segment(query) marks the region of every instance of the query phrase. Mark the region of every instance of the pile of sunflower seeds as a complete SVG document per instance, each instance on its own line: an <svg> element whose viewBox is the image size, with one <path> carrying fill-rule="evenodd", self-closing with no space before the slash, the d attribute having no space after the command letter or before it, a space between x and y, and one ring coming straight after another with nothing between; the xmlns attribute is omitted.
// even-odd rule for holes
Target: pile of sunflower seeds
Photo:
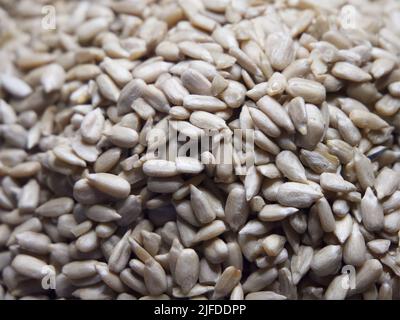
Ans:
<svg viewBox="0 0 400 320"><path fill-rule="evenodd" d="M0 0L0 299L400 299L400 136L400 2L393 0L275 0L121 0L80 1Z"/></svg>

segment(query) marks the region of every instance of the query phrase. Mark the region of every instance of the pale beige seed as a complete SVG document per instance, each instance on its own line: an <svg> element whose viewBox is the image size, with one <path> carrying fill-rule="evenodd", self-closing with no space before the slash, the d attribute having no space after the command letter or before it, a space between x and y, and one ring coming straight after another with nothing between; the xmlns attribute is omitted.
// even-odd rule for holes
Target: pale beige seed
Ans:
<svg viewBox="0 0 400 320"><path fill-rule="evenodd" d="M79 237L83 235L91 230L93 226L93 224L91 221L87 220L77 225L72 228L71 232L75 237Z"/></svg>
<svg viewBox="0 0 400 320"><path fill-rule="evenodd" d="M258 109L254 108L248 108L248 110L251 116L251 118L255 125L264 133L268 136L273 137L277 137L281 135L281 132L278 126L273 122L270 119L266 114Z"/></svg>
<svg viewBox="0 0 400 320"><path fill-rule="evenodd" d="M155 82L160 75L168 71L172 64L167 62L161 61L155 61L153 62L149 62L143 63L138 66L133 70L132 74L133 78L137 79L141 79L147 83L151 83Z"/></svg>
<svg viewBox="0 0 400 320"><path fill-rule="evenodd" d="M310 151L303 148L300 152L300 160L315 173L322 174L325 172L336 172L340 163L339 159L325 150L320 150L316 149L316 151Z"/></svg>
<svg viewBox="0 0 400 320"><path fill-rule="evenodd" d="M382 255L386 253L389 249L390 245L390 240L382 239L375 239L377 240L372 240L367 243L367 246L370 251L375 254Z"/></svg>
<svg viewBox="0 0 400 320"><path fill-rule="evenodd" d="M357 190L356 186L349 182L343 179L344 178L340 175L332 173L325 172L320 175L320 183L321 187L325 190L336 192L345 192L345 193Z"/></svg>
<svg viewBox="0 0 400 320"><path fill-rule="evenodd" d="M62 271L62 273L70 279L75 280L83 279L89 277L96 275L96 264L99 262L95 260L85 260L81 261L74 261L67 264L63 266Z"/></svg>
<svg viewBox="0 0 400 320"><path fill-rule="evenodd" d="M161 240L162 242L161 236L155 233L146 231L147 230L142 230L141 234L142 238L143 248L153 256L157 255L158 252L160 248Z"/></svg>
<svg viewBox="0 0 400 320"><path fill-rule="evenodd" d="M346 62L336 62L331 71L333 75L341 79L357 82L361 82L370 80L373 78L369 74L360 68L353 64Z"/></svg>
<svg viewBox="0 0 400 320"><path fill-rule="evenodd" d="M165 160L161 160L153 159L154 160L149 160L144 163L143 166L143 171L146 175L154 177L169 177L174 176L178 174L177 168L174 162Z"/></svg>
<svg viewBox="0 0 400 320"><path fill-rule="evenodd" d="M349 290L349 285L342 285L345 284L349 284L350 282L350 278L348 274L344 274L342 275L336 276L330 283L325 292L324 298L327 300L343 300L346 298L348 290Z"/></svg>
<svg viewBox="0 0 400 320"><path fill-rule="evenodd" d="M93 205L85 212L86 216L90 219L97 222L109 222L120 219L121 217L116 211L108 207L100 205Z"/></svg>
<svg viewBox="0 0 400 320"><path fill-rule="evenodd" d="M265 268L263 269L259 269L250 274L246 281L242 284L243 290L246 293L251 292L255 292L260 291L269 285L277 278L278 274L278 272L276 268Z"/></svg>
<svg viewBox="0 0 400 320"><path fill-rule="evenodd" d="M126 269L121 272L120 277L121 281L127 286L133 290L143 295L147 295L147 290L145 285L142 279L131 270L130 269Z"/></svg>
<svg viewBox="0 0 400 320"><path fill-rule="evenodd" d="M371 162L364 154L360 152L357 148L354 152L354 165L358 181L364 190L368 188L373 186L375 182L374 170Z"/></svg>
<svg viewBox="0 0 400 320"><path fill-rule="evenodd" d="M264 176L270 179L274 179L283 177L282 176L281 173L277 167L273 164L272 163L270 164L261 165L257 166L258 173L259 172ZM253 200L255 198L254 196ZM258 202L257 200L256 204Z"/></svg>
<svg viewBox="0 0 400 320"><path fill-rule="evenodd" d="M189 137L195 141L205 134L204 130L193 125L189 122L185 121L174 121L170 120L169 123L172 128L181 134L187 137Z"/></svg>
<svg viewBox="0 0 400 320"><path fill-rule="evenodd" d="M105 120L103 115L100 109L96 108L85 116L81 124L80 130L83 141L84 141L90 144L95 144L101 137L104 125Z"/></svg>
<svg viewBox="0 0 400 320"><path fill-rule="evenodd" d="M7 246L14 244L16 241L16 235L22 232L26 231L41 232L42 230L42 224L41 222L38 218L34 217L27 220L14 228L9 236L5 241Z"/></svg>
<svg viewBox="0 0 400 320"><path fill-rule="evenodd" d="M79 157L88 162L93 162L97 159L100 152L99 151L96 146L92 144L88 144L81 139L82 138L78 136L72 141L71 146L73 150Z"/></svg>
<svg viewBox="0 0 400 320"><path fill-rule="evenodd" d="M18 254L11 263L11 265L15 270L15 271L24 276L30 278L37 279L41 279L44 277L42 272L46 266L46 264L43 260L24 254Z"/></svg>
<svg viewBox="0 0 400 320"><path fill-rule="evenodd" d="M343 259L346 264L357 266L361 266L365 262L366 258L366 246L364 238L360 231L360 229L357 223L353 223L352 231L343 248Z"/></svg>
<svg viewBox="0 0 400 320"><path fill-rule="evenodd" d="M116 273L118 273L122 271L126 266L129 260L131 252L131 247L128 241L128 238L130 234L130 231L127 231L125 234L115 246L112 250L110 256L108 260L108 266L110 270Z"/></svg>
<svg viewBox="0 0 400 320"><path fill-rule="evenodd" d="M255 130L253 134L254 138L254 142L257 147L274 155L276 155L279 153L280 149L275 143L259 130Z"/></svg>
<svg viewBox="0 0 400 320"><path fill-rule="evenodd" d="M198 230L198 231L195 235L193 242L199 242L209 240L214 238L218 236L226 231L226 226L224 222L220 220L215 220L209 224L204 226Z"/></svg>
<svg viewBox="0 0 400 320"><path fill-rule="evenodd" d="M399 185L399 173L387 167L384 167L377 176L375 182L374 186L379 200L391 195L398 189Z"/></svg>
<svg viewBox="0 0 400 320"><path fill-rule="evenodd" d="M181 188L183 184L183 179L179 176L175 177L165 178L150 178L147 183L147 186L150 191L160 193L173 193L180 189Z"/></svg>
<svg viewBox="0 0 400 320"><path fill-rule="evenodd" d="M335 229L335 221L331 207L329 203L324 196L316 202L316 206L321 226L324 232L333 232Z"/></svg>
<svg viewBox="0 0 400 320"><path fill-rule="evenodd" d="M200 299L203 295L208 293L214 290L214 286L204 286L199 284L195 284L191 290L188 291L190 292L184 293L181 288L175 286L172 290L172 295L176 298L185 298Z"/></svg>
<svg viewBox="0 0 400 320"><path fill-rule="evenodd" d="M48 93L60 90L63 86L65 82L66 78L66 73L64 69L61 65L54 63L45 67L45 71L41 76L40 81L43 86L44 92Z"/></svg>
<svg viewBox="0 0 400 320"><path fill-rule="evenodd" d="M248 217L249 211L249 207L247 203L246 198L245 190L242 188L234 188L229 193L226 201L225 210L225 216L226 222L234 232L238 230L243 226L246 221Z"/></svg>
<svg viewBox="0 0 400 320"><path fill-rule="evenodd" d="M356 277L356 285L354 289L350 289L349 296L363 292L367 289L378 280L382 273L382 265L377 259L371 259L366 261L358 271Z"/></svg>
<svg viewBox="0 0 400 320"><path fill-rule="evenodd" d="M18 207L21 212L30 212L34 211L37 207L39 203L40 191L40 187L36 180L34 179L30 179L24 186L21 191L18 197Z"/></svg>
<svg viewBox="0 0 400 320"><path fill-rule="evenodd" d="M308 103L316 104L320 104L324 101L326 96L326 92L325 87L318 82L306 79L298 78L291 78L288 82L287 89L286 89L289 94L294 97L301 97Z"/></svg>
<svg viewBox="0 0 400 320"><path fill-rule="evenodd" d="M370 72L375 79L381 78L391 72L395 66L395 62L391 59L380 58L375 60L372 64Z"/></svg>
<svg viewBox="0 0 400 320"><path fill-rule="evenodd" d="M307 134L307 112L305 102L303 98L301 97L297 97L292 99L288 105L288 112L291 119L297 131L301 133L303 135Z"/></svg>
<svg viewBox="0 0 400 320"><path fill-rule="evenodd" d="M77 250L81 252L90 252L96 249L99 245L97 236L95 231L93 230L92 230L83 235L78 238L75 244Z"/></svg>
<svg viewBox="0 0 400 320"><path fill-rule="evenodd" d="M340 161L346 164L346 163L350 162L353 158L353 149L349 144L344 141L336 139L331 139L326 142L326 144L328 147L330 152L339 158Z"/></svg>
<svg viewBox="0 0 400 320"><path fill-rule="evenodd" d="M283 184L279 187L278 192L277 199L280 204L285 206L301 208L306 208L312 205L312 204L324 195L318 190L309 185L295 182L288 182Z"/></svg>
<svg viewBox="0 0 400 320"><path fill-rule="evenodd" d="M214 285L217 281L221 274L221 268L220 264L211 264L207 259L203 258L202 258L200 262L199 281L199 283L203 284Z"/></svg>
<svg viewBox="0 0 400 320"><path fill-rule="evenodd" d="M177 171L177 172L185 174L198 174L203 171L204 167L204 166L198 159L191 157L176 157L175 159L175 163Z"/></svg>
<svg viewBox="0 0 400 320"><path fill-rule="evenodd" d="M205 15L197 13L198 14L190 15L189 20L193 26L205 30L209 32L211 32L216 28L217 24L217 22L211 18L210 18Z"/></svg>
<svg viewBox="0 0 400 320"><path fill-rule="evenodd" d="M157 295L161 294L166 291L167 287L167 280L166 275L164 270L159 263L151 258L146 260L145 265L143 277L144 278L144 282L149 293L153 295Z"/></svg>
<svg viewBox="0 0 400 320"><path fill-rule="evenodd" d="M267 91L268 95L272 96L281 94L285 91L287 84L287 80L285 76L278 72L274 72L268 81L268 87Z"/></svg>
<svg viewBox="0 0 400 320"><path fill-rule="evenodd" d="M215 41L220 44L223 48L227 50L231 48L232 47L238 47L238 43L234 33L231 29L226 26L222 27L218 27L213 31L212 36ZM225 5L222 11L225 11L226 7Z"/></svg>
<svg viewBox="0 0 400 320"><path fill-rule="evenodd" d="M1 87L7 91L10 94L18 98L24 98L31 94L32 92L32 88L24 81L12 75L4 73L0 75L0 83Z"/></svg>
<svg viewBox="0 0 400 320"><path fill-rule="evenodd" d="M209 51L201 46L195 42L189 41L183 41L178 44L180 51L181 52L191 58L200 60L204 60L204 61L209 63L213 63L213 59Z"/></svg>
<svg viewBox="0 0 400 320"><path fill-rule="evenodd" d="M163 74L157 79L156 86L164 93L166 97L171 103L179 106L182 105L184 97L189 94L189 92L182 83L177 77L172 77L168 74Z"/></svg>
<svg viewBox="0 0 400 320"><path fill-rule="evenodd" d="M300 246L298 253L293 256L292 258L290 267L291 269L293 281L294 284L297 285L303 277L308 271L310 269L313 257L313 251L312 247L306 246Z"/></svg>
<svg viewBox="0 0 400 320"><path fill-rule="evenodd" d="M336 237L342 245L345 242L350 235L352 230L353 221L352 216L348 214L343 217L336 220L336 226L334 232L334 233Z"/></svg>
<svg viewBox="0 0 400 320"><path fill-rule="evenodd" d="M211 92L213 96L217 96L225 90L228 86L229 82L223 77L219 74L217 74L213 79L211 85Z"/></svg>
<svg viewBox="0 0 400 320"><path fill-rule="evenodd" d="M221 99L231 108L237 108L241 107L245 99L246 89L244 85L239 82L230 80L227 87L221 94Z"/></svg>
<svg viewBox="0 0 400 320"><path fill-rule="evenodd" d="M246 96L247 96L254 101L257 101L267 94L269 89L269 83L267 82L264 82L256 84L253 88L251 88L248 92L247 90Z"/></svg>
<svg viewBox="0 0 400 320"><path fill-rule="evenodd" d="M284 247L286 240L286 238L282 236L275 234L271 234L262 240L262 244L263 248L267 254L269 256L274 257L278 256Z"/></svg>
<svg viewBox="0 0 400 320"><path fill-rule="evenodd" d="M50 239L47 235L31 231L26 231L17 234L16 237L17 242L19 246L23 249L33 253L42 254L46 255L49 251L49 245L51 244L51 240Z"/></svg>
<svg viewBox="0 0 400 320"><path fill-rule="evenodd" d="M97 65L91 64L82 64L72 68L67 72L66 76L66 80L71 81L71 80L86 81L93 79L95 79L100 73L101 75L101 70Z"/></svg>
<svg viewBox="0 0 400 320"><path fill-rule="evenodd" d="M400 191L396 191L382 203L383 208L385 213L387 213L397 209L400 207Z"/></svg>
<svg viewBox="0 0 400 320"><path fill-rule="evenodd" d="M155 53L159 56L163 57L165 60L170 61L179 61L181 57L180 51L178 45L172 42L168 41L161 41L157 46L155 50Z"/></svg>
<svg viewBox="0 0 400 320"><path fill-rule="evenodd" d="M349 204L346 200L342 199L338 199L334 201L332 205L332 210L336 216L337 215L339 217L343 217L348 213L350 209Z"/></svg>
<svg viewBox="0 0 400 320"><path fill-rule="evenodd" d="M293 214L299 210L300 209L298 209L294 207L286 207L276 204L268 204L264 206L264 207L259 213L259 219L263 221L267 221L270 222L275 221L279 221L284 219L288 216Z"/></svg>
<svg viewBox="0 0 400 320"><path fill-rule="evenodd" d="M386 94L380 99L376 102L375 106L375 110L379 116L387 117L388 116L392 116L396 114L400 108L400 101L399 96L398 94L396 98L392 96L394 94Z"/></svg>
<svg viewBox="0 0 400 320"><path fill-rule="evenodd" d="M59 198L55 198L48 201L43 204L36 209L35 212L40 215L44 217L58 217L60 216L71 212L73 208L74 203L72 199L67 197L61 197Z"/></svg>
<svg viewBox="0 0 400 320"><path fill-rule="evenodd" d="M356 126L360 128L364 128L374 130L378 130L389 126L387 122L382 119L378 116L370 112L361 110L354 110L352 111L351 111L349 116L350 118Z"/></svg>
<svg viewBox="0 0 400 320"><path fill-rule="evenodd" d="M288 298L285 296L272 291L257 291L259 292L254 292L250 293L245 296L245 300L272 300L270 301L277 300L285 300Z"/></svg>
<svg viewBox="0 0 400 320"><path fill-rule="evenodd" d="M224 120L216 115L209 112L201 111L195 111L191 113L189 121L194 125L200 128L210 130L219 130L227 128L227 126Z"/></svg>
<svg viewBox="0 0 400 320"><path fill-rule="evenodd" d="M100 155L96 160L93 167L95 172L97 173L110 171L118 162L120 160L121 154L122 152L120 148L110 148Z"/></svg>
<svg viewBox="0 0 400 320"><path fill-rule="evenodd" d="M57 145L53 150L55 156L60 160L71 165L82 167L86 167L86 162L80 158L74 153L72 148L70 146L64 145Z"/></svg>
<svg viewBox="0 0 400 320"><path fill-rule="evenodd" d="M236 46L234 47L230 47L228 53L232 56L237 59L237 63L252 75L257 78L259 79L263 79L264 78L261 71L255 63L255 62L251 60L249 56L238 47Z"/></svg>
<svg viewBox="0 0 400 320"><path fill-rule="evenodd" d="M160 112L168 113L170 109L170 105L164 93L154 85L147 85L144 89L143 93L143 98L156 110ZM179 99L181 99L181 94L179 94Z"/></svg>
<svg viewBox="0 0 400 320"><path fill-rule="evenodd" d="M139 259L144 263L149 260L153 260L155 259L134 239L135 236L132 231L132 233L128 240L131 246L131 248L133 252L137 257ZM136 239L139 240L137 237L140 236L141 238L141 231L140 233L138 229L138 235L136 235Z"/></svg>
<svg viewBox="0 0 400 320"><path fill-rule="evenodd" d="M372 231L378 231L382 229L384 221L384 216L383 209L379 201L369 186L366 190L364 195L361 201L360 207L362 218L363 224L367 230Z"/></svg>
<svg viewBox="0 0 400 320"><path fill-rule="evenodd" d="M265 43L265 47L266 53L271 64L273 68L280 71L284 69L293 61L294 57L294 44L292 39L290 35L286 33L282 32L275 32L270 34L267 38Z"/></svg>
<svg viewBox="0 0 400 320"><path fill-rule="evenodd" d="M118 276L117 274L111 273L107 266L107 264L103 263L97 263L95 267L103 282L113 290L119 293L121 293L125 292L126 288L125 286Z"/></svg>
<svg viewBox="0 0 400 320"><path fill-rule="evenodd" d="M388 89L390 93L393 97L400 97L400 81L395 82L391 83L388 87Z"/></svg>
<svg viewBox="0 0 400 320"><path fill-rule="evenodd" d="M216 213L213 208L205 194L193 185L191 185L190 188L191 202L193 211L197 219L200 223L205 224L209 223L215 220L216 216Z"/></svg>
<svg viewBox="0 0 400 320"><path fill-rule="evenodd" d="M241 270L237 269L232 266L228 266L223 272L218 279L215 285L214 289L213 298L216 299L220 299L231 293L231 292L234 288L239 282L241 278L242 275Z"/></svg>
<svg viewBox="0 0 400 320"><path fill-rule="evenodd" d="M26 178L31 177L38 173L40 171L41 167L40 163L36 161L29 161L22 163L15 166L11 168L3 168L6 169L6 174L13 178Z"/></svg>
<svg viewBox="0 0 400 320"><path fill-rule="evenodd" d="M91 185L100 191L113 197L118 198L126 198L129 194L131 189L129 183L124 179L116 175L107 173L97 173L93 174L90 174L86 177Z"/></svg>
<svg viewBox="0 0 400 320"><path fill-rule="evenodd" d="M126 84L132 80L132 75L126 67L122 64L115 60L106 57L101 64L101 68L105 70L105 71L117 85L122 86L126 85Z"/></svg>
<svg viewBox="0 0 400 320"><path fill-rule="evenodd" d="M290 133L293 133L295 129L291 120L288 114L284 108L274 99L268 96L264 96L264 97L257 101L257 105L261 111L265 113L274 123L283 128Z"/></svg>
<svg viewBox="0 0 400 320"><path fill-rule="evenodd" d="M217 98L209 96L193 95L189 95L185 97L184 96L183 105L184 107L190 110L197 111L195 110L200 110L209 112L213 112L222 111L227 108L226 104L222 101Z"/></svg>
<svg viewBox="0 0 400 320"><path fill-rule="evenodd" d="M133 129L130 128L117 125L114 125L114 126L110 128L103 132L106 137L115 145L122 148L131 148L135 146L138 142L139 137L137 132Z"/></svg>
<svg viewBox="0 0 400 320"><path fill-rule="evenodd" d="M111 79L110 77L105 74L101 74L96 78L96 82L98 86L100 92L102 96L109 100L113 102L117 102L119 97L120 92L118 88L115 84Z"/></svg>
<svg viewBox="0 0 400 320"><path fill-rule="evenodd" d="M131 107L139 116L140 117L145 120L152 120L156 112L155 111L151 106L151 105L147 103L144 99L140 98L137 98L131 105Z"/></svg>
<svg viewBox="0 0 400 320"><path fill-rule="evenodd" d="M191 114L188 110L183 107L179 106L174 106L176 107L172 107L169 111L169 115L170 115L172 119L179 120L185 120L189 119Z"/></svg>
<svg viewBox="0 0 400 320"><path fill-rule="evenodd" d="M212 87L211 83L203 74L198 71L194 69L188 68L182 73L181 78L183 86L188 89L191 94L206 95L210 95Z"/></svg>
<svg viewBox="0 0 400 320"><path fill-rule="evenodd" d="M259 193L261 187L262 181L262 176L257 170L255 166L251 166L247 171L246 178L245 176L244 186L246 194L246 200L249 201Z"/></svg>
<svg viewBox="0 0 400 320"><path fill-rule="evenodd" d="M143 80L139 79L134 79L126 84L121 91L117 102L117 106L118 110L127 110L127 112L129 111L136 99L140 98L145 90L146 86L146 84Z"/></svg>
<svg viewBox="0 0 400 320"><path fill-rule="evenodd" d="M179 254L177 258L174 274L175 276L175 280L180 287L183 293L188 293L194 286L198 280L200 267L199 263L199 259L197 253L192 249L183 249Z"/></svg>
<svg viewBox="0 0 400 320"><path fill-rule="evenodd" d="M99 17L100 18L97 18L91 19L83 23L82 24L79 28L78 34L77 32L79 42L84 43L86 43L93 39L94 37L102 31L105 31L108 26L108 22L107 19Z"/></svg>
<svg viewBox="0 0 400 320"><path fill-rule="evenodd" d="M312 151L323 138L326 130L326 126L324 117L321 111L317 106L310 104L306 104L307 114L307 132L305 135L297 134L295 138L295 143L299 146Z"/></svg>
<svg viewBox="0 0 400 320"><path fill-rule="evenodd" d="M283 175L291 181L305 183L307 180L304 167L298 158L294 153L290 151L284 150L277 155L275 160L277 168L283 173Z"/></svg>
<svg viewBox="0 0 400 320"><path fill-rule="evenodd" d="M302 77L307 74L310 70L310 60L308 59L297 59L292 62L282 71L282 75L286 77L287 81L288 80L295 77Z"/></svg>
<svg viewBox="0 0 400 320"><path fill-rule="evenodd" d="M10 106L7 102L2 99L0 99L0 120L2 124L11 124L16 122L17 120L17 115L13 107Z"/></svg>
<svg viewBox="0 0 400 320"><path fill-rule="evenodd" d="M337 245L328 245L315 252L312 261L311 266L311 270L321 277L333 274L337 271L340 265L342 258L342 250L341 246Z"/></svg>

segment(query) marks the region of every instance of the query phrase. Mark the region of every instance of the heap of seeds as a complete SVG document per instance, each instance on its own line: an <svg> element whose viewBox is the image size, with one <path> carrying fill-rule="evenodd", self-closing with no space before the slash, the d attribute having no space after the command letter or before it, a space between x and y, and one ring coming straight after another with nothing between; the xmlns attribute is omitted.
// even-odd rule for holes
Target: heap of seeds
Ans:
<svg viewBox="0 0 400 320"><path fill-rule="evenodd" d="M24 1L0 0L0 299L336 299L400 299L400 139L400 2L393 0L275 0L220 0ZM194 146L205 137L214 142L194 155L184 151L188 144ZM163 146L180 149L178 153L162 151ZM180 133L177 139L170 130Z"/></svg>

